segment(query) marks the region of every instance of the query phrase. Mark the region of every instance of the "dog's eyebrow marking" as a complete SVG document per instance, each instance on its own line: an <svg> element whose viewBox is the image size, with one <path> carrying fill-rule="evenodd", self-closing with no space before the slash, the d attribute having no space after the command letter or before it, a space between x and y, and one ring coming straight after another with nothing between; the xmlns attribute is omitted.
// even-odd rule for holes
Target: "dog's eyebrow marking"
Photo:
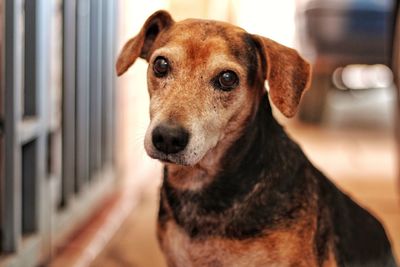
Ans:
<svg viewBox="0 0 400 267"><path fill-rule="evenodd" d="M169 57L174 60L182 60L184 57L185 52L183 47L179 46L164 46L154 51L153 55L151 57L150 62L154 61L155 58L162 55L163 56Z"/></svg>
<svg viewBox="0 0 400 267"><path fill-rule="evenodd" d="M210 56L206 64L209 69L216 69L220 71L226 70L230 70L234 71L241 79L241 73L246 70L238 63L237 63L230 58L223 54L218 54L216 55ZM219 73L214 73L217 74Z"/></svg>

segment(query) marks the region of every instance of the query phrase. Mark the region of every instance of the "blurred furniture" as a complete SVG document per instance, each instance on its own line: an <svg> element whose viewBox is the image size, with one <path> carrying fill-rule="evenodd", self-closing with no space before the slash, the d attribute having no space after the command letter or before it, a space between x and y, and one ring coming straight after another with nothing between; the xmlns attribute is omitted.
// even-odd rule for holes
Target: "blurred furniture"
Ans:
<svg viewBox="0 0 400 267"><path fill-rule="evenodd" d="M312 0L307 6L304 12L307 43L310 43L314 54L314 73L312 87L305 96L303 100L303 104L300 111L300 118L305 121L316 122L320 121L326 101L327 93L332 87L332 75L337 68L352 64L381 64L390 65L390 58L392 31L392 19L393 5L392 0L375 1L371 0Z"/></svg>

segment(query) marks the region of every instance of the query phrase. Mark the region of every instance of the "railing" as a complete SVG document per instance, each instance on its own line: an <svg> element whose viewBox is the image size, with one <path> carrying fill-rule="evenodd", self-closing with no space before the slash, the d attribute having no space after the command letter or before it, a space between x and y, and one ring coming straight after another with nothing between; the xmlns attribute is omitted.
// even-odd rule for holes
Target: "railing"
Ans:
<svg viewBox="0 0 400 267"><path fill-rule="evenodd" d="M115 53L116 0L0 0L0 24L5 30L0 32L1 65L0 80L0 255L0 266L35 266L49 259L57 246L99 206L104 198L115 189L113 156L114 138L114 82L113 64Z"/></svg>

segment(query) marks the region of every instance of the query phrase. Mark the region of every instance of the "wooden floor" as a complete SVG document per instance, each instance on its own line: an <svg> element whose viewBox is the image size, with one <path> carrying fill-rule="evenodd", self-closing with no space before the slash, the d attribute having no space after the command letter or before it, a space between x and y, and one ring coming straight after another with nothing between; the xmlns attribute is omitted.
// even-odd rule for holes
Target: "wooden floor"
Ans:
<svg viewBox="0 0 400 267"><path fill-rule="evenodd" d="M390 237L398 260L400 258L400 230L399 183L397 169L394 137L386 132L375 132L367 131L323 129L310 126L298 125L291 125L288 129L289 134L301 145L311 161L329 177L344 191L348 193L363 206L367 208L383 222ZM134 210L103 251L94 261L91 266L95 267L110 266L157 267L166 266L158 247L155 235L155 225L158 202L158 185L159 177L155 177L154 182L149 185L149 190L143 194L143 198L138 208Z"/></svg>

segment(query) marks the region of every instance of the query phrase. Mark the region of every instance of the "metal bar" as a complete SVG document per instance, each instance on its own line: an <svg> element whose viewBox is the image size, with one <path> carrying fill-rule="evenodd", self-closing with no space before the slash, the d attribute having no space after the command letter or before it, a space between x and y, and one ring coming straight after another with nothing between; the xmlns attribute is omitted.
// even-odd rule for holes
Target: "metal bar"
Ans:
<svg viewBox="0 0 400 267"><path fill-rule="evenodd" d="M48 97L50 85L49 85L51 69L50 63L51 61L49 51L50 51L51 15L51 10L52 6L48 0L36 0L36 5L35 14L36 26L35 30L36 54L37 59L33 66L36 68L36 98L38 120L40 127L37 138L37 150L35 151L36 161L36 181L34 187L30 190L35 190L34 202L36 203L35 216L36 229L42 241L38 249L42 255L49 255L50 251L50 224L51 218L49 181L47 178L47 162L46 158L47 148L47 139L49 120L49 101ZM25 0L29 2L34 0Z"/></svg>
<svg viewBox="0 0 400 267"><path fill-rule="evenodd" d="M48 194L40 194L45 187L46 168L47 124L47 106L45 96L48 92L49 70L49 61L48 53L49 49L48 44L50 28L49 25L49 15L48 8L51 6L47 4L42 0L30 0L25 3L25 67L25 90L24 92L25 104L24 116L30 116L37 115L37 125L36 130L33 134L34 141L29 142L22 147L22 229L23 234L29 234L41 230L42 234L46 219L42 203L47 203L41 199L45 199Z"/></svg>
<svg viewBox="0 0 400 267"><path fill-rule="evenodd" d="M76 120L76 145L75 158L76 170L75 191L79 192L86 183L87 183L89 175L89 104L89 78L90 30L90 0L77 0L77 48L76 97L76 112L75 116Z"/></svg>
<svg viewBox="0 0 400 267"><path fill-rule="evenodd" d="M90 138L89 149L90 147L89 161L90 176L94 175L101 165L101 160L102 146L101 141L102 129L101 125L102 105L102 41L103 43L102 34L102 1L96 0L91 0L90 5L90 80Z"/></svg>
<svg viewBox="0 0 400 267"><path fill-rule="evenodd" d="M36 0L31 0L29 1L25 1L25 28L24 32L25 36L24 59L24 90L23 95L24 93L23 101L24 99L23 114L25 116L35 116L37 113L37 95L36 80L37 78L35 65L37 60L36 58L37 54L36 52L37 48L36 37L37 32L36 31L37 26L36 17Z"/></svg>
<svg viewBox="0 0 400 267"><path fill-rule="evenodd" d="M102 163L104 164L110 160L112 148L111 149L112 143L111 139L112 137L112 121L113 115L112 111L113 91L113 82L114 70L113 43L115 39L113 37L113 28L114 26L112 22L113 18L113 8L114 4L113 1L103 0L103 37L104 35L103 41L102 52L103 56L102 60L102 92L103 96L102 121L103 119L102 128Z"/></svg>
<svg viewBox="0 0 400 267"><path fill-rule="evenodd" d="M37 156L38 144L37 140L34 140L22 146L22 188L21 192L22 202L22 234L30 234L35 232L38 228L38 204L36 200L37 194L37 190L35 190L38 181L37 172L37 166L38 160Z"/></svg>
<svg viewBox="0 0 400 267"><path fill-rule="evenodd" d="M63 103L62 126L62 179L61 206L66 206L74 190L75 180L75 132L76 128L75 121L75 98L76 94L75 90L76 80L76 23L77 14L76 5L76 0L64 0L63 29Z"/></svg>
<svg viewBox="0 0 400 267"><path fill-rule="evenodd" d="M3 221L4 201L2 197L4 194L4 135L3 137L4 131L4 73L4 47L3 43L5 39L4 36L4 11L3 13L4 7L4 0L0 0L0 30L1 28L0 34L0 236L2 236L3 230ZM2 240L0 240L0 252L2 247Z"/></svg>
<svg viewBox="0 0 400 267"><path fill-rule="evenodd" d="M111 127L110 134L111 132L110 139L110 152L109 159L111 164L114 165L115 161L115 154L116 126L116 109L115 107L117 90L116 92L116 75L114 69L116 59L117 49L117 42L111 42L111 46L110 50L112 63L111 65L113 70L110 74L111 76L111 85L110 92L111 90L110 105L110 110L111 116L110 123ZM118 5L119 1L115 0L110 0L112 3L110 15L110 25L111 23L110 38L112 40L117 40L117 30L116 32L117 24L118 12L119 8Z"/></svg>
<svg viewBox="0 0 400 267"><path fill-rule="evenodd" d="M2 251L8 253L17 251L20 242L21 232L21 201L19 192L21 187L20 160L20 150L17 141L17 124L21 114L20 104L22 85L22 46L23 42L22 37L22 0L5 0L5 67L5 98L5 176L3 201L4 205L4 210L3 223L4 229L2 239Z"/></svg>

